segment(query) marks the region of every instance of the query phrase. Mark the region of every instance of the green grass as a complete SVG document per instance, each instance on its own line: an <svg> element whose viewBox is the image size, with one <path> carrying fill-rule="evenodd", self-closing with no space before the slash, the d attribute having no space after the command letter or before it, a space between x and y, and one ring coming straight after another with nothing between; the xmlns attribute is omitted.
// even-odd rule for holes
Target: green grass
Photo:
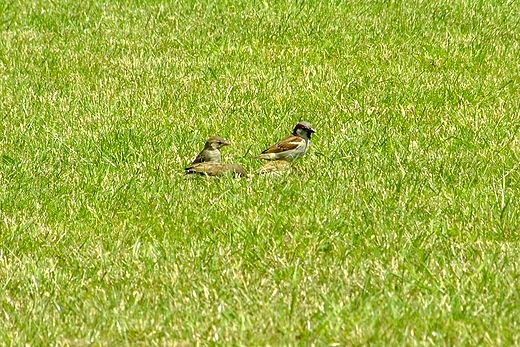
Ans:
<svg viewBox="0 0 520 347"><path fill-rule="evenodd" d="M0 5L0 344L42 346L282 345L469 346L519 345L520 289L520 201L520 96L520 3L493 0L284 2L236 1L87 1L9 0ZM309 120L317 131L309 154L296 164L298 170L278 178L184 180L183 171L211 135L222 135L234 144L222 150L224 159L254 171L261 164L252 157L288 133L299 119Z"/></svg>

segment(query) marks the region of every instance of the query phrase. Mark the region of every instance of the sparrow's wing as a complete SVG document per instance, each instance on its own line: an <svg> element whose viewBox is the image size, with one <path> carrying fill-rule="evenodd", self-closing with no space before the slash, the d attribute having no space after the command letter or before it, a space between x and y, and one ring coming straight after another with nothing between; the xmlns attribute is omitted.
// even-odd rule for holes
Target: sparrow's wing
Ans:
<svg viewBox="0 0 520 347"><path fill-rule="evenodd" d="M294 149L301 145L302 140L303 141L300 137L292 135L290 135L283 140L273 145L264 151L263 150L262 154L273 153L278 153L283 152Z"/></svg>
<svg viewBox="0 0 520 347"><path fill-rule="evenodd" d="M199 173L203 174L214 175L218 174L219 170L220 172L224 166L225 165L220 163L202 162L198 162L200 163L195 163L185 169L186 173Z"/></svg>
<svg viewBox="0 0 520 347"><path fill-rule="evenodd" d="M203 151L199 153L192 163L192 165L197 163L201 163L205 161L204 151Z"/></svg>
<svg viewBox="0 0 520 347"><path fill-rule="evenodd" d="M185 169L187 173L196 173L211 176L221 176L225 174L230 171L240 176L246 176L246 173L242 166L236 164L232 164L209 162L203 162L201 163L193 164L189 167Z"/></svg>

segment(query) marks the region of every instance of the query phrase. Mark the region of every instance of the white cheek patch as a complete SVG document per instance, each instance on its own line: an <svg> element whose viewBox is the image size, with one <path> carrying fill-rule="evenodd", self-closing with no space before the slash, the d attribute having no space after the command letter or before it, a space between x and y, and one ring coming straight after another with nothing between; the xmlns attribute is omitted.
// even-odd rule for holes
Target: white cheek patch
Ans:
<svg viewBox="0 0 520 347"><path fill-rule="evenodd" d="M297 129L296 134L297 132L297 135L305 139L310 139L310 134L308 134L306 130L302 129Z"/></svg>

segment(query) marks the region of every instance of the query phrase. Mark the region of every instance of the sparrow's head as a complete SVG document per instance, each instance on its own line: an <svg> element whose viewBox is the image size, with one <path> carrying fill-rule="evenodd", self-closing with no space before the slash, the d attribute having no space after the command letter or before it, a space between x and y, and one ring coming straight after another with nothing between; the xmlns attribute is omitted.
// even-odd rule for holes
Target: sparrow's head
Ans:
<svg viewBox="0 0 520 347"><path fill-rule="evenodd" d="M311 138L312 133L315 133L315 131L312 127L310 123L305 121L300 121L295 127L293 133L293 135L297 136L310 140Z"/></svg>
<svg viewBox="0 0 520 347"><path fill-rule="evenodd" d="M220 149L220 148L231 144L226 140L223 138L219 136L213 136L207 139L205 146L205 149Z"/></svg>

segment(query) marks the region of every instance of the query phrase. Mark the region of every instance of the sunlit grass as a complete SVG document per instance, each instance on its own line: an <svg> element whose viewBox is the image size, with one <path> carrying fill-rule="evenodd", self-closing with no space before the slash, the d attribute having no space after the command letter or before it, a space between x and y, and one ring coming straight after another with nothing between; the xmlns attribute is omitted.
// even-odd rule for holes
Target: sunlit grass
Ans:
<svg viewBox="0 0 520 347"><path fill-rule="evenodd" d="M519 153L519 5L515 3L458 1L346 2L162 2L26 1L0 3L0 285L0 343L7 345L190 345L194 344L253 345L516 345L519 308ZM234 144L223 149L223 160L241 164L251 173L262 164L252 157L290 132L297 121L308 120L316 130L311 149L289 174L274 178L263 177L184 180L184 170L210 135L221 135Z"/></svg>

